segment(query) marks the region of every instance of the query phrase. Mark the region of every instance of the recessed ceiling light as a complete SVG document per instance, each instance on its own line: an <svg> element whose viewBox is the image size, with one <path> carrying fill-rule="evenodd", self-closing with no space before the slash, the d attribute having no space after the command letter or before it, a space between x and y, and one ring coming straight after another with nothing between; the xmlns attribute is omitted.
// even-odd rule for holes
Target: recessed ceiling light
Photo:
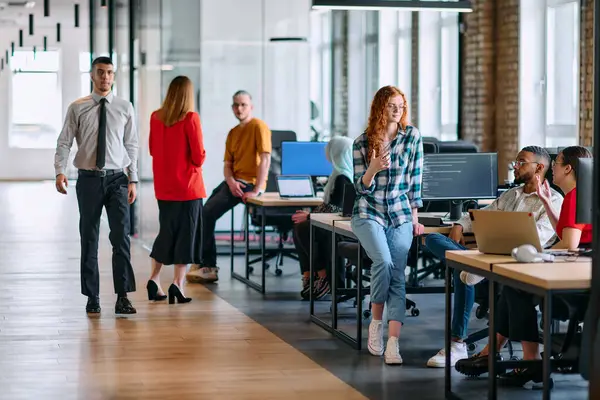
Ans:
<svg viewBox="0 0 600 400"><path fill-rule="evenodd" d="M35 1L27 1L25 4L25 8L31 8L35 7Z"/></svg>

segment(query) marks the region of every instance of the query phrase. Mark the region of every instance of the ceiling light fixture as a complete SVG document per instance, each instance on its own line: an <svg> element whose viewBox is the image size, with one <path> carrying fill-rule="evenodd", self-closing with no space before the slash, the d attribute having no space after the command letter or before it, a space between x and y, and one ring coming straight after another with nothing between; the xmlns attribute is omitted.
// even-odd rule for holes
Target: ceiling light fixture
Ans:
<svg viewBox="0 0 600 400"><path fill-rule="evenodd" d="M394 9L406 11L431 11L462 12L472 12L471 0L443 1L404 0L312 0L312 8L316 10L377 10Z"/></svg>
<svg viewBox="0 0 600 400"><path fill-rule="evenodd" d="M102 8L106 8L107 6L107 0L101 0L101 6Z"/></svg>
<svg viewBox="0 0 600 400"><path fill-rule="evenodd" d="M44 0L44 17L49 17L50 15L50 0Z"/></svg>

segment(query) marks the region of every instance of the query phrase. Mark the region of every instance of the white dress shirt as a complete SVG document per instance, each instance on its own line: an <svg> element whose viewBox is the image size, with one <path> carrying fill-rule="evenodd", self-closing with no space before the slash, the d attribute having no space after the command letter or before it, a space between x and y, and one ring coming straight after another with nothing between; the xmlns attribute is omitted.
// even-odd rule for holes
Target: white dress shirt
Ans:
<svg viewBox="0 0 600 400"><path fill-rule="evenodd" d="M539 237L542 247L548 247L553 244L555 237L555 231L552 226L543 204L541 200L535 192L528 194L523 192L523 185L506 191L491 204L483 209L487 210L531 212L534 216ZM563 202L563 197L555 190L551 189L552 194L551 199L553 210L560 210ZM464 234L472 232L472 226L470 216L466 215L455 223L462 225Z"/></svg>
<svg viewBox="0 0 600 400"><path fill-rule="evenodd" d="M55 159L55 175L64 174L74 139L77 141L78 149L73 163L76 168L86 170L97 170L96 161L100 104L101 96L95 93L72 102L68 109L63 128L58 138ZM136 182L138 178L137 165L139 140L135 122L133 107L131 103L115 96L111 91L106 97L106 112L107 120L105 169L127 169L130 181Z"/></svg>

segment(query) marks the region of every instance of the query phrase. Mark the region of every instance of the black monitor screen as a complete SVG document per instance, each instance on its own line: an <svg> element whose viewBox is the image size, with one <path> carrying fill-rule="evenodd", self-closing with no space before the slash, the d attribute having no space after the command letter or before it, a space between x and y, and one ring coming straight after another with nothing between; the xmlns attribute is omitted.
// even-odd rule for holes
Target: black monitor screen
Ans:
<svg viewBox="0 0 600 400"><path fill-rule="evenodd" d="M593 158L580 158L578 161L576 191L577 198L576 201L576 223L581 224L592 224L593 184Z"/></svg>
<svg viewBox="0 0 600 400"><path fill-rule="evenodd" d="M460 200L497 198L498 169L496 153L473 153L449 154L424 154L422 193L422 198L427 201L438 200Z"/></svg>

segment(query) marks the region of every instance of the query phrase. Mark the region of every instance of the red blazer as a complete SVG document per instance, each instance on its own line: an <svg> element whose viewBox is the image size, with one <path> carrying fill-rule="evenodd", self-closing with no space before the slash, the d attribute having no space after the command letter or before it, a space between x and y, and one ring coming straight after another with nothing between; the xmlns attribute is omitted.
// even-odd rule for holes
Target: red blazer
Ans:
<svg viewBox="0 0 600 400"><path fill-rule="evenodd" d="M189 112L184 119L169 127L157 118L157 112L153 112L150 121L149 150L152 160L154 179L155 196L158 200L177 201L186 201L207 197L202 174L202 167L206 155L203 140L201 125L199 115L194 112Z"/></svg>

